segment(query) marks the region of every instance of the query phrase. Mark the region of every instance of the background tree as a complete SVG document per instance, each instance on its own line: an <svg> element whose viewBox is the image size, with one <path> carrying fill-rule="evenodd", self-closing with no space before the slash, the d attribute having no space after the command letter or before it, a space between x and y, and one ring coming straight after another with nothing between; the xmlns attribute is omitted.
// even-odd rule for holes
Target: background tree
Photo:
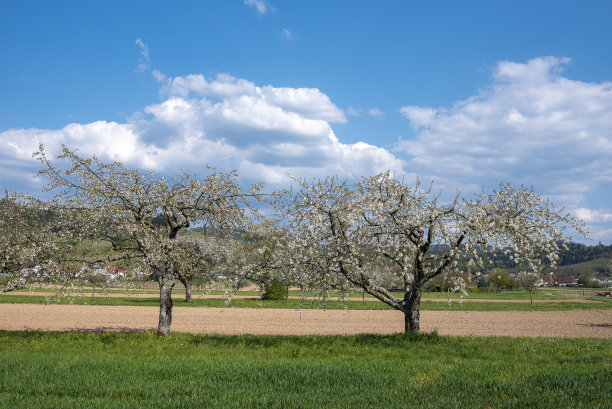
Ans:
<svg viewBox="0 0 612 409"><path fill-rule="evenodd" d="M595 269L591 266L587 266L581 273L578 279L578 284L585 287L594 288L601 287L600 282L596 278L597 275Z"/></svg>
<svg viewBox="0 0 612 409"><path fill-rule="evenodd" d="M515 281L517 285L526 289L530 293L530 297L531 305L533 304L533 295L537 287L543 284L543 282L538 273L534 272L521 271L517 275Z"/></svg>
<svg viewBox="0 0 612 409"><path fill-rule="evenodd" d="M3 285L0 291L13 291L34 283L45 284L53 282L66 284L70 278L68 272L72 256L71 252L82 236L78 221L81 216L70 209L24 195L11 194L7 192L0 202L0 273L4 276Z"/></svg>
<svg viewBox="0 0 612 409"><path fill-rule="evenodd" d="M508 269L499 268L495 268L488 274L488 279L490 283L491 289L494 292L500 292L505 289L510 289L514 287L514 279L510 275Z"/></svg>
<svg viewBox="0 0 612 409"><path fill-rule="evenodd" d="M227 269L227 264L232 255L228 240L223 240L210 236L193 236L182 236L177 239L177 245L174 265L176 276L185 288L185 294L186 302L190 302L191 298L192 284L194 280L201 280L212 281L220 275L226 273Z"/></svg>
<svg viewBox="0 0 612 409"><path fill-rule="evenodd" d="M88 269L83 275L82 279L84 282L92 287L92 293L91 297L93 300L96 290L96 286L102 291L106 292L106 289L109 283L109 279L105 273L92 269Z"/></svg>
<svg viewBox="0 0 612 409"><path fill-rule="evenodd" d="M100 232L112 247L118 248L118 243L122 243L121 249L126 257L140 257L144 266L157 278L160 289L160 305L158 334L170 334L173 304L171 294L175 281L175 270L174 266L178 232L198 223L229 229L249 225L252 208L248 199L260 199L261 184L252 185L246 192L240 186L236 172L223 173L209 168L210 173L204 178L184 171L169 179L156 177L154 173L127 168L118 162L104 163L96 157L84 158L64 146L58 160L66 160L70 167L65 171L53 165L41 146L35 155L44 166L39 173L50 178L45 190L55 192L54 202L62 206L90 213L87 223L91 232ZM117 231L115 238L108 231Z"/></svg>
<svg viewBox="0 0 612 409"><path fill-rule="evenodd" d="M35 258L35 249L30 245L37 237L34 231L33 223L28 220L31 216L23 203L19 203L18 198L14 195L7 194L0 201L0 272L7 278L11 277L21 269L23 264L30 262ZM19 283L14 283L10 287L19 287ZM10 288L6 287L5 291Z"/></svg>
<svg viewBox="0 0 612 409"><path fill-rule="evenodd" d="M441 276L441 291L446 292L447 297L447 301L449 305L451 304L450 293L455 293L460 292L467 296L467 290L468 286L469 278L467 274L462 272L458 269L452 269Z"/></svg>
<svg viewBox="0 0 612 409"><path fill-rule="evenodd" d="M324 279L317 282L321 286L335 284L337 288L360 287L373 296L404 313L406 332L419 332L420 302L424 284L435 277L457 268L459 260L470 259L480 263L492 249L511 255L515 262L522 262L536 272L544 261L555 262L559 248L568 239L563 233L564 225L569 225L582 232L583 228L575 219L558 211L547 201L542 199L531 189L501 185L499 189L468 199L457 195L454 200L445 203L429 189L423 189L418 182L411 187L388 172L384 172L351 185L333 177L309 183L298 179L299 188L285 203L284 210L293 239L297 264L301 266L303 275L324 273ZM391 273L404 289L402 297L396 297L383 284ZM371 267L384 264L383 259L397 266L394 270L381 271Z"/></svg>
<svg viewBox="0 0 612 409"><path fill-rule="evenodd" d="M251 281L260 287L262 299L286 299L288 295L288 288L293 282L293 274L291 274L291 259L288 255L289 248L287 244L288 237L285 232L276 221L269 219L264 219L248 231L242 232L237 248L239 253L234 259L234 264L239 266L237 278L237 282L242 281Z"/></svg>

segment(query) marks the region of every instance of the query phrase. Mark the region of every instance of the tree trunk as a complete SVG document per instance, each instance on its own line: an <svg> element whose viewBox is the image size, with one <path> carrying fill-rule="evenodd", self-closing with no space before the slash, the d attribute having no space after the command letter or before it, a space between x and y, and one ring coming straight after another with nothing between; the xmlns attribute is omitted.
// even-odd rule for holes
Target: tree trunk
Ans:
<svg viewBox="0 0 612 409"><path fill-rule="evenodd" d="M160 289L160 304L159 321L157 333L161 335L169 335L171 331L172 313L173 302L172 301L172 289L175 284L174 281L174 277L172 272L172 268L166 268L158 273L158 278Z"/></svg>
<svg viewBox="0 0 612 409"><path fill-rule="evenodd" d="M182 278L179 278L182 284L184 285L185 289L185 298L186 302L190 302L192 298L192 284L191 280L186 279Z"/></svg>
<svg viewBox="0 0 612 409"><path fill-rule="evenodd" d="M411 287L410 292L406 293L404 298L405 302L404 308L405 320L405 333L418 333L420 329L419 323L420 319L420 303L421 299L422 287Z"/></svg>

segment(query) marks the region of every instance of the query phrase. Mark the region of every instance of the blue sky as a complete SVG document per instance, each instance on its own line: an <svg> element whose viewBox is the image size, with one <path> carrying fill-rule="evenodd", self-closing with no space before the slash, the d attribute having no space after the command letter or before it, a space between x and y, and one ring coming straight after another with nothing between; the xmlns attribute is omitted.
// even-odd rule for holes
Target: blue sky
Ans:
<svg viewBox="0 0 612 409"><path fill-rule="evenodd" d="M530 185L588 223L593 240L612 244L612 24L612 1L325 1L235 0L168 2L154 1L22 1L0 2L0 178L9 189L37 192L43 182L33 174L38 167L30 155L40 141L52 155L64 143L83 152L170 174L182 168L203 173L205 162L225 170L237 169L247 181L262 179L273 189L287 184L287 173L306 177L368 175L389 168L412 179L432 180L444 191L470 193L505 182Z"/></svg>

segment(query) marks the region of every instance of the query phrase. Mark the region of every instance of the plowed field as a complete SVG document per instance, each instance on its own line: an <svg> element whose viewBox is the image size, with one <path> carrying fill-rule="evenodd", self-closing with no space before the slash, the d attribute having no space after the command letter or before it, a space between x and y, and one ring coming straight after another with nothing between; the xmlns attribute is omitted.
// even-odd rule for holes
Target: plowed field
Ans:
<svg viewBox="0 0 612 409"><path fill-rule="evenodd" d="M285 335L374 333L385 334L403 331L403 314L397 311L315 310L298 311L289 309L249 308L186 308L174 307L172 330L176 332L232 334L274 334ZM421 329L426 332L437 330L441 335L576 337L612 338L612 311L421 311ZM156 329L158 309L154 307L65 305L0 304L0 330L38 330L61 331L79 330L94 331L150 331Z"/></svg>

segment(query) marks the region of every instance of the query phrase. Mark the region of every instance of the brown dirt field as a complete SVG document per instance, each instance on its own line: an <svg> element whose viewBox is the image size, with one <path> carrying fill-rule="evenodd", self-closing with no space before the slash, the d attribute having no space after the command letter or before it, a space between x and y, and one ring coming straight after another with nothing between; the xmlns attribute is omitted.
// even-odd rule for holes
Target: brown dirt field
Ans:
<svg viewBox="0 0 612 409"><path fill-rule="evenodd" d="M273 334L284 335L377 333L382 334L401 332L403 328L403 315L397 311L315 310L265 309L175 307L172 329L176 332L234 334ZM612 311L486 311L421 311L421 328L426 332L437 330L441 335L478 336L579 337L612 338ZM107 331L150 331L156 329L158 309L154 307L112 306L40 305L30 304L0 304L0 330Z"/></svg>
<svg viewBox="0 0 612 409"><path fill-rule="evenodd" d="M461 302L483 302L506 303L530 303L529 299L472 299L468 297L464 297L463 299L451 298L452 303ZM137 292L131 293L107 293L109 294L95 293L94 298L104 297L117 298L154 298L158 296L157 294L150 294ZM533 300L533 303L597 303L601 301L579 298L565 298L561 299ZM38 291L29 291L27 292L16 292L0 293L0 296L4 294L8 295L43 296L48 296L53 297L54 293ZM201 299L205 298L212 299L219 299L226 298L226 295L193 293L192 299ZM258 297L251 295L235 295L231 298L240 299L257 299ZM447 298L422 298L422 301L443 302L447 302ZM78 296L91 297L91 292L84 291L80 294L74 293L67 293L67 295ZM363 301L362 297L345 297L345 301ZM173 292L173 298L184 298L184 293L180 292ZM370 297L366 297L365 302L378 301L378 299ZM301 297L295 296L290 296L289 299L301 299ZM337 298L331 298L331 300L337 300Z"/></svg>

